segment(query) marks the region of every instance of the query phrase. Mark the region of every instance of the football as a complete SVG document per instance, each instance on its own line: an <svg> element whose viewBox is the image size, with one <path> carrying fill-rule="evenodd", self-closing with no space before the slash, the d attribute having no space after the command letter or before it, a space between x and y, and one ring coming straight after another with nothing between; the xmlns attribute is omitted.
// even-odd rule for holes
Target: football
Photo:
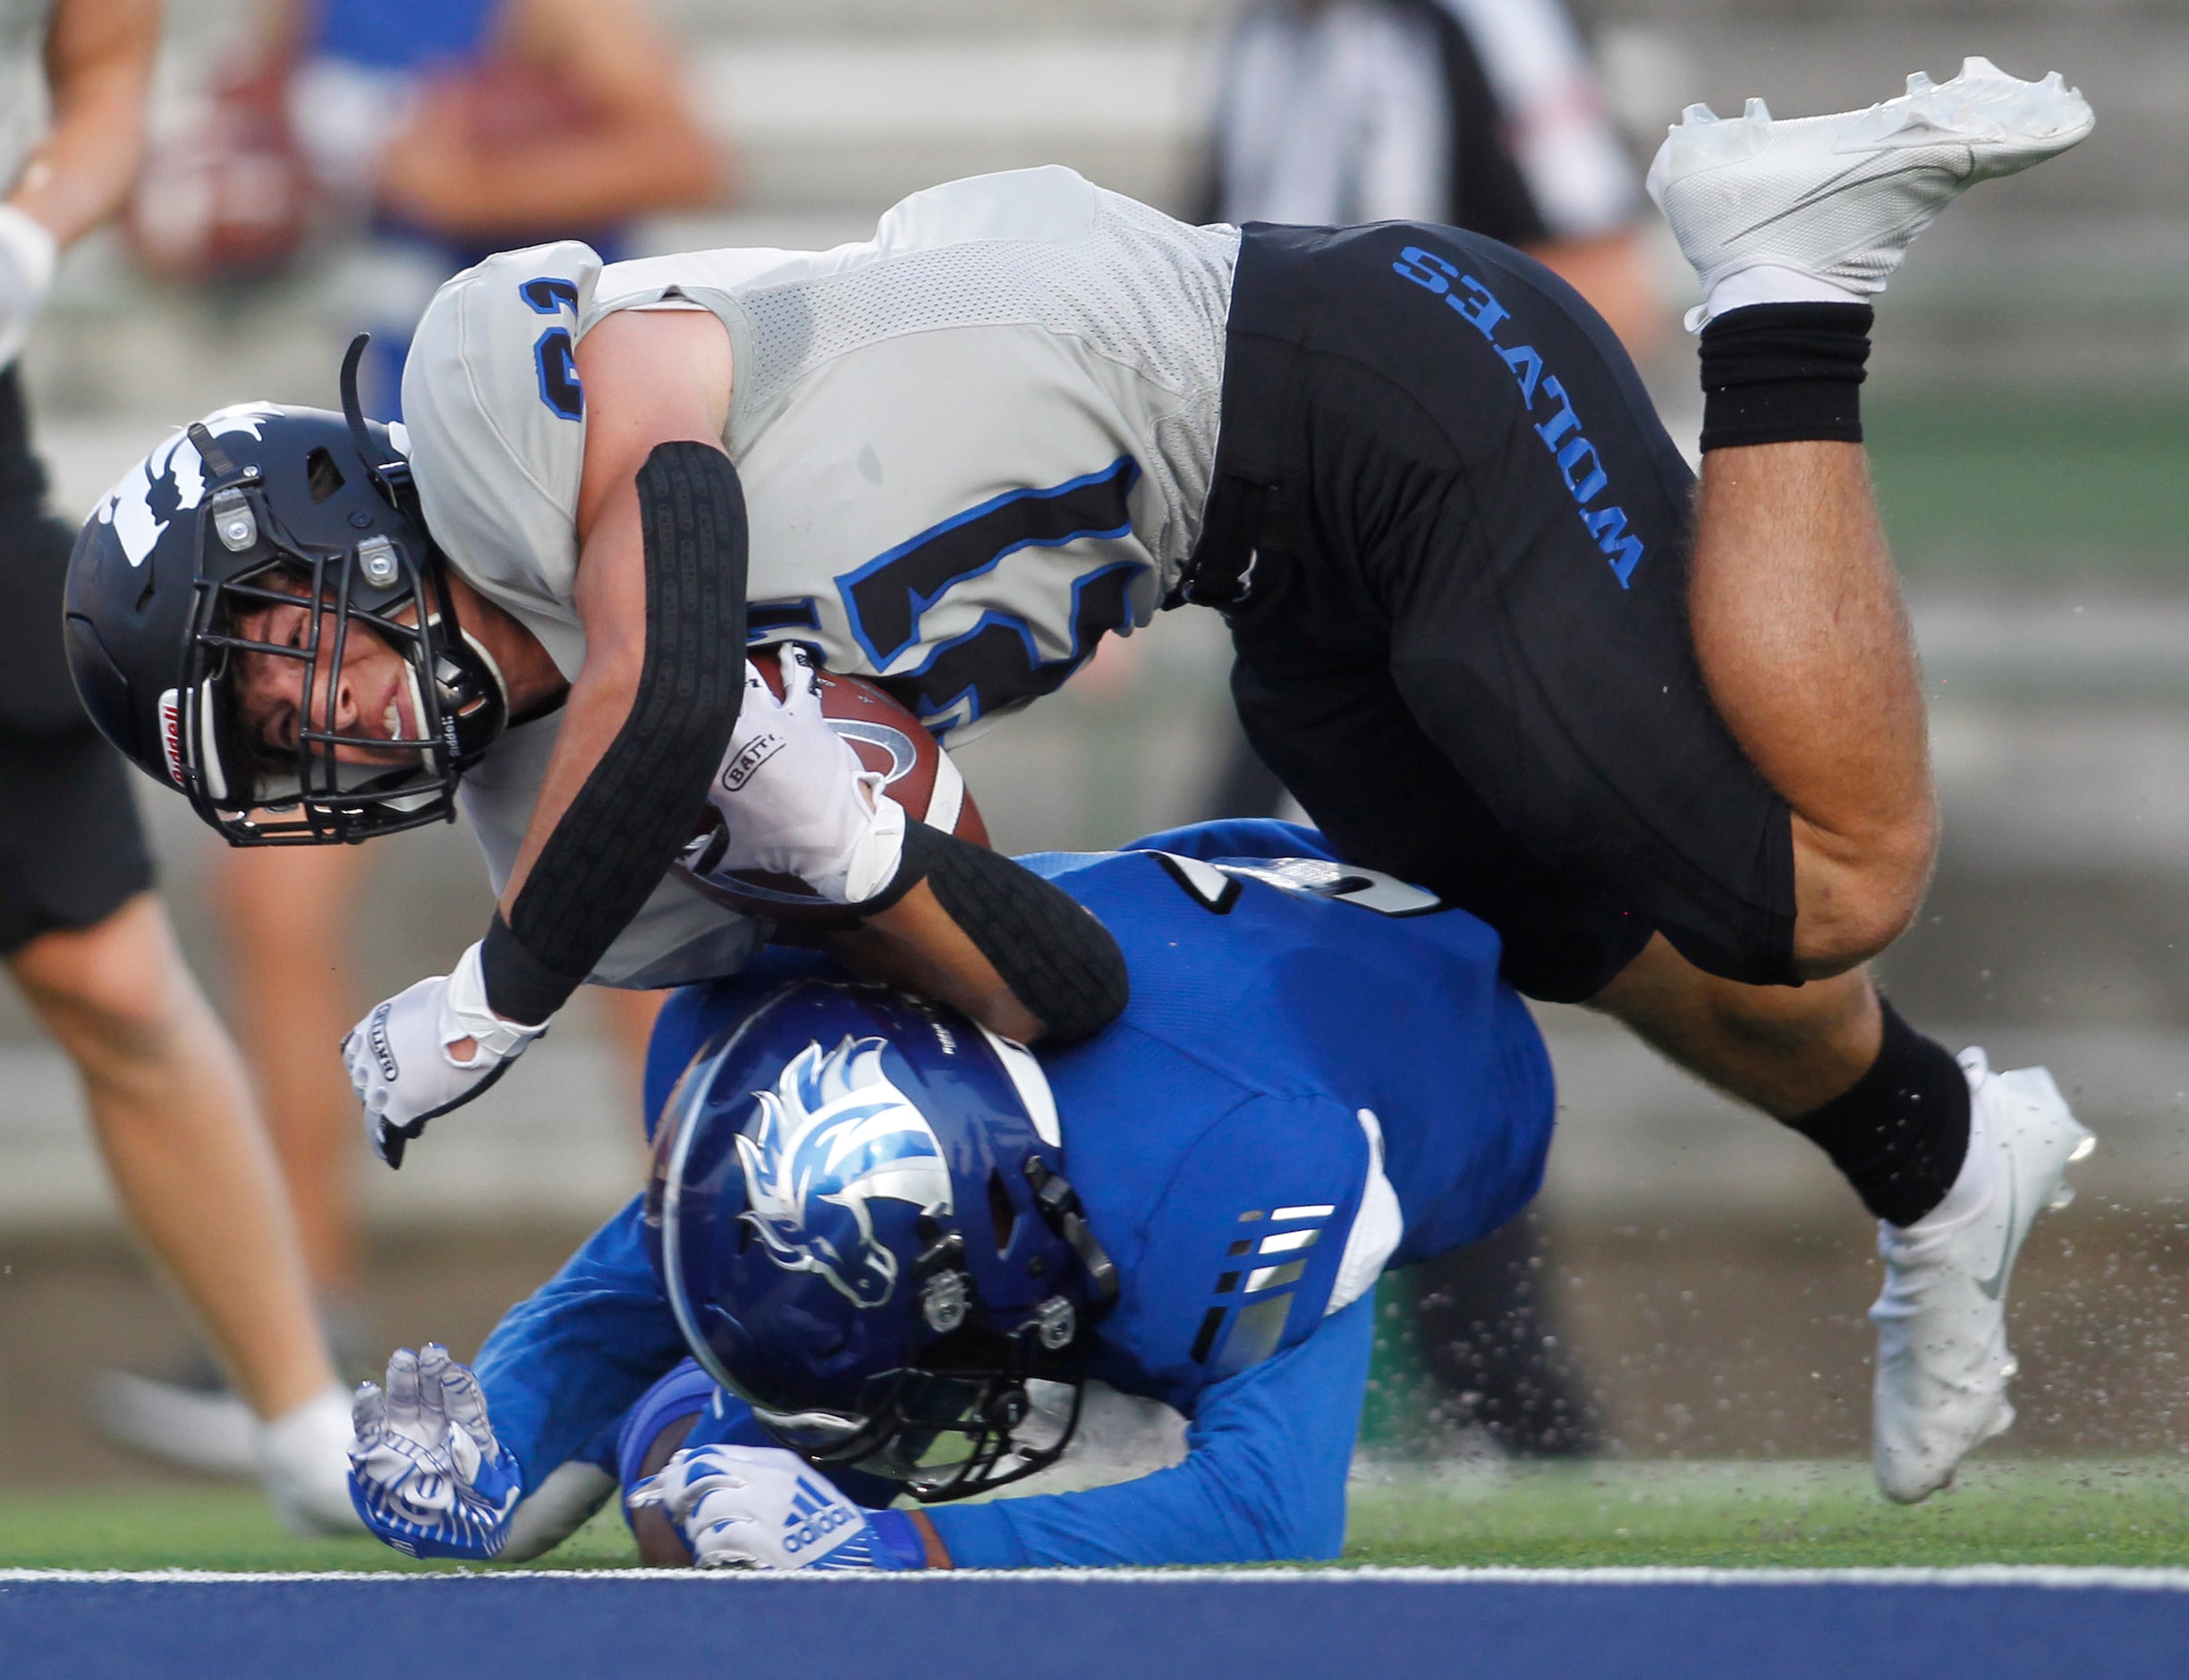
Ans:
<svg viewBox="0 0 2189 1680"><path fill-rule="evenodd" d="M876 683L862 678L817 668L815 678L824 717L837 734L848 742L866 768L886 776L885 791L910 817L985 847L990 844L985 823L954 761L912 713ZM822 900L793 877L712 870L708 860L718 853L719 815L709 807L702 828L676 867L688 884L713 901L742 912L782 923L818 929L850 925L842 906ZM753 664L778 699L784 690L778 663L768 650L754 650Z"/></svg>
<svg viewBox="0 0 2189 1680"><path fill-rule="evenodd" d="M199 284L264 279L285 270L310 232L315 184L288 120L281 79L259 74L238 76L218 85L188 130L153 148L121 221L125 239L142 265L161 278Z"/></svg>

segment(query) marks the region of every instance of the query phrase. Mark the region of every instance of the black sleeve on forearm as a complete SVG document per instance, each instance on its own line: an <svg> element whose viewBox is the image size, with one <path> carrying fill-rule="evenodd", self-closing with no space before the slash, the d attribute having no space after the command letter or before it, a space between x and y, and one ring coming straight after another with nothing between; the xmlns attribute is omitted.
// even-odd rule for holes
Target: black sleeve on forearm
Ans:
<svg viewBox="0 0 2189 1680"><path fill-rule="evenodd" d="M658 445L637 475L646 578L645 653L640 680L628 717L548 838L505 921L497 913L481 955L488 1005L505 1018L530 1025L551 1015L586 977L652 894L692 830L737 718L742 691L746 617L747 522L740 480L726 455L704 443L677 442Z"/></svg>
<svg viewBox="0 0 2189 1680"><path fill-rule="evenodd" d="M928 881L938 903L985 957L1023 1006L1043 1023L1048 1045L1071 1045L1092 1037L1121 1014L1130 997L1127 967L1119 946L1102 922L1060 888L1004 855L913 820L907 824L902 882Z"/></svg>

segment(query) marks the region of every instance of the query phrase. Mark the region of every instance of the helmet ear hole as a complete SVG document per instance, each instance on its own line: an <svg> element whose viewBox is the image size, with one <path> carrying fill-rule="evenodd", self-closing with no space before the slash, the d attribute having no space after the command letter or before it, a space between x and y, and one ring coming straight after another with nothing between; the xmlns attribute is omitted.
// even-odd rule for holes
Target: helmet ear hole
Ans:
<svg viewBox="0 0 2189 1680"><path fill-rule="evenodd" d="M324 504L344 487L345 480L330 451L323 446L312 449L307 457L306 469L307 483L314 505Z"/></svg>
<svg viewBox="0 0 2189 1680"><path fill-rule="evenodd" d="M987 1183L987 1197L997 1252L999 1257L1008 1252L1016 1226L1018 1214L1012 1204L999 1168L991 1167Z"/></svg>

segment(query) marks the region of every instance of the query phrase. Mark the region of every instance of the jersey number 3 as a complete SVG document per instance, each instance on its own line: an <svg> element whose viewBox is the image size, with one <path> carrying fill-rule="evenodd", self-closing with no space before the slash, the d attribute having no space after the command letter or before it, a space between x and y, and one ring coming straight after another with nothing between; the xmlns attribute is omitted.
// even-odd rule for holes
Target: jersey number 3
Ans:
<svg viewBox="0 0 2189 1680"><path fill-rule="evenodd" d="M1229 913L1240 898L1242 879L1254 879L1297 895L1333 900L1396 919L1430 913L1447 907L1435 894L1379 871L1311 858L1276 858L1251 862L1230 859L1218 865L1201 859L1158 851L1151 853L1184 891L1204 908L1222 916Z"/></svg>

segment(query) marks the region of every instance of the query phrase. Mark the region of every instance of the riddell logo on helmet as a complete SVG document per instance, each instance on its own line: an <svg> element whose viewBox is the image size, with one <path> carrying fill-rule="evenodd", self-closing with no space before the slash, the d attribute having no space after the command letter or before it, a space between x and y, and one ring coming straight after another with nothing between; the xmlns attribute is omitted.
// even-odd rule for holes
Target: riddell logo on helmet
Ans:
<svg viewBox="0 0 2189 1680"><path fill-rule="evenodd" d="M171 777L178 787L185 785L182 738L182 719L178 691L169 688L160 698L157 707L161 742L165 764Z"/></svg>

